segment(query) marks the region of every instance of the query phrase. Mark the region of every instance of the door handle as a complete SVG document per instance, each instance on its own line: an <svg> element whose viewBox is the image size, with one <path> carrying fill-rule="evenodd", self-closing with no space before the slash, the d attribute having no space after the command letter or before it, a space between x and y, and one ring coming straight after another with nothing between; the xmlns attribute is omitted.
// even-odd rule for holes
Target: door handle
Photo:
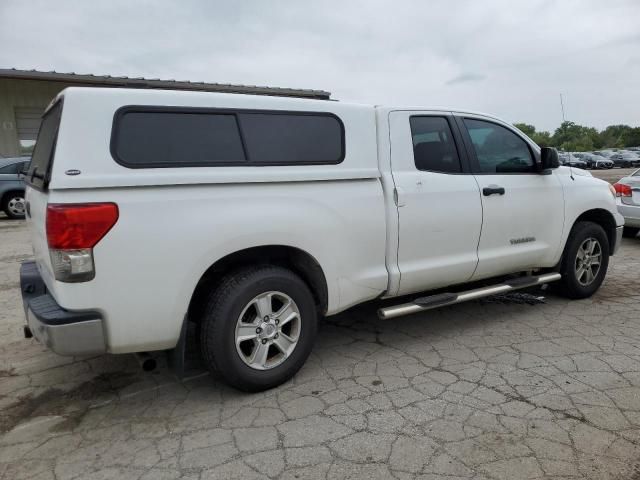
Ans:
<svg viewBox="0 0 640 480"><path fill-rule="evenodd" d="M504 195L505 193L505 188L493 185L492 186L484 187L483 190L483 195L486 196L495 195L493 194Z"/></svg>

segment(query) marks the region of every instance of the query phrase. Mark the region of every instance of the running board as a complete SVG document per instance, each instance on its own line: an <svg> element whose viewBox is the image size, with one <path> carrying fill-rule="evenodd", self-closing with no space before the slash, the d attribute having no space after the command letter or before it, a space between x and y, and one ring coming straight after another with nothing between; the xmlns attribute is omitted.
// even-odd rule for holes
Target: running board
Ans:
<svg viewBox="0 0 640 480"><path fill-rule="evenodd" d="M561 279L561 274L557 273L551 273L538 276L528 276L515 278L506 282L499 284L458 293L444 293L428 296L418 298L412 302L394 306L378 309L378 315L380 319L389 319L420 312L443 306L452 305L493 295L505 293L525 288L557 281Z"/></svg>

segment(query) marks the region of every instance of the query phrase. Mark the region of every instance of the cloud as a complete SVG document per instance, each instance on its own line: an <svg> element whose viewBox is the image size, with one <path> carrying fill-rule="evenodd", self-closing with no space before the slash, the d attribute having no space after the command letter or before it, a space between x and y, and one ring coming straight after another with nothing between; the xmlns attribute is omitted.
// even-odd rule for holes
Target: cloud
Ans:
<svg viewBox="0 0 640 480"><path fill-rule="evenodd" d="M448 85L452 85L460 83L473 82L483 81L486 77L485 75L470 73L465 73L457 76L445 82L447 86Z"/></svg>
<svg viewBox="0 0 640 480"><path fill-rule="evenodd" d="M523 121L551 131L561 123L559 92L565 94L567 119L596 127L620 123L640 124L638 115L640 63L631 61L640 49L637 20L640 16L640 0L530 0L522 3L509 0L429 0L327 0L319 2L245 0L241 2L194 0L183 2L161 0L90 2L83 0L0 0L0 66L5 67L183 79L202 81L325 89L342 101L394 105L447 105L492 113L511 121Z"/></svg>

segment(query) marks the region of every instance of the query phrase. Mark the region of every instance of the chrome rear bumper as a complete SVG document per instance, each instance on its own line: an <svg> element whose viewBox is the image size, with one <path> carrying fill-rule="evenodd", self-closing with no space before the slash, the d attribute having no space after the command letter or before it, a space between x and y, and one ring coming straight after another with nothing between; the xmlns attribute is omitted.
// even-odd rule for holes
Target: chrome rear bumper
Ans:
<svg viewBox="0 0 640 480"><path fill-rule="evenodd" d="M106 342L101 313L94 311L68 311L59 306L53 297L46 292L46 288L38 271L35 262L26 262L21 265L20 275L23 304L30 333L39 341L57 354L70 356L79 355L98 354L106 352Z"/></svg>

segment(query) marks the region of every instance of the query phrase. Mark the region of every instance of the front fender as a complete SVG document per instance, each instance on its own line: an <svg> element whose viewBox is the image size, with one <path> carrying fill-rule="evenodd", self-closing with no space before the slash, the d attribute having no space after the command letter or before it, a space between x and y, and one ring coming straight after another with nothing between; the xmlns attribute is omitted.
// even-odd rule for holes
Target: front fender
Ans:
<svg viewBox="0 0 640 480"><path fill-rule="evenodd" d="M562 245L566 245L568 238L573 227L580 217L591 212L606 212L613 221L614 228L624 225L624 219L618 212L615 202L615 198L611 193L608 182L590 176L578 175L574 175L573 179L569 176L563 176L560 177L564 189L565 207L565 222L563 230ZM556 259L559 261L564 247Z"/></svg>

